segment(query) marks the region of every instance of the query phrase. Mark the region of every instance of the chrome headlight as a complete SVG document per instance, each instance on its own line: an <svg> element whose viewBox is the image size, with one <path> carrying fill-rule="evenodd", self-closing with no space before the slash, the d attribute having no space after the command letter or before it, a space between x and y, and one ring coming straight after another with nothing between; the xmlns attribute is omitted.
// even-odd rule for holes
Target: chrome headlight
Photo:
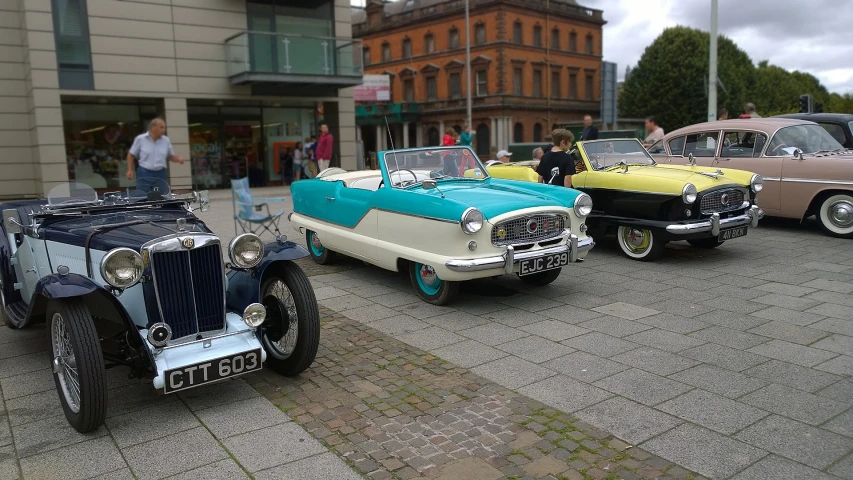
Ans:
<svg viewBox="0 0 853 480"><path fill-rule="evenodd" d="M764 182L762 175L754 174L751 179L750 186L753 192L756 193L760 192L763 188Z"/></svg>
<svg viewBox="0 0 853 480"><path fill-rule="evenodd" d="M251 328L256 328L263 324L266 318L266 309L262 304L256 303L252 303L246 307L242 316L244 323Z"/></svg>
<svg viewBox="0 0 853 480"><path fill-rule="evenodd" d="M476 208L471 207L466 209L461 218L461 229L467 234L474 234L480 231L483 226L484 220L483 214Z"/></svg>
<svg viewBox="0 0 853 480"><path fill-rule="evenodd" d="M574 211L577 216L582 218L587 216L591 213L593 206L592 200L590 196L586 194L582 193L576 197L573 208Z"/></svg>
<svg viewBox="0 0 853 480"><path fill-rule="evenodd" d="M139 281L143 272L143 261L141 255L137 252L128 248L123 247L110 250L101 261L100 270L103 279L110 285L116 288L123 289L129 288Z"/></svg>
<svg viewBox="0 0 853 480"><path fill-rule="evenodd" d="M258 265L263 257L264 249L263 243L257 235L249 233L244 233L231 240L228 247L228 254L232 264L238 268L245 269L252 268Z"/></svg>
<svg viewBox="0 0 853 480"><path fill-rule="evenodd" d="M684 186L682 193L683 202L686 204L691 204L695 202L697 198L698 193L695 185L689 183Z"/></svg>

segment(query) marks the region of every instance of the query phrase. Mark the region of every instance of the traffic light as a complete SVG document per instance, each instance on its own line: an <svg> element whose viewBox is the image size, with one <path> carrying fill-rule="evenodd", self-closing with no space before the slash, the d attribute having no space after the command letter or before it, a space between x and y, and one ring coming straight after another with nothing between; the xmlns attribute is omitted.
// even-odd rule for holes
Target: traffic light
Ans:
<svg viewBox="0 0 853 480"><path fill-rule="evenodd" d="M799 96L799 113L811 113L811 96L807 94Z"/></svg>
<svg viewBox="0 0 853 480"><path fill-rule="evenodd" d="M815 103L814 112L815 113L823 113L823 107L822 103Z"/></svg>

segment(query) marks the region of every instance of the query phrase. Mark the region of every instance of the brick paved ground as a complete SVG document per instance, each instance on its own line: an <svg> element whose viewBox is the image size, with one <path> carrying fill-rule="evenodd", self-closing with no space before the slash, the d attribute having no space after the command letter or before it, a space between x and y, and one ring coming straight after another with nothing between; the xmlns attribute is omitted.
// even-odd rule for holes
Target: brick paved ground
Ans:
<svg viewBox="0 0 853 480"><path fill-rule="evenodd" d="M626 443L571 416L508 389L342 315L323 308L322 344L315 366L295 382L268 371L246 377L247 381L323 443L371 479L435 478L476 480L501 478L550 479L695 479L702 478L638 448L630 448Z"/></svg>

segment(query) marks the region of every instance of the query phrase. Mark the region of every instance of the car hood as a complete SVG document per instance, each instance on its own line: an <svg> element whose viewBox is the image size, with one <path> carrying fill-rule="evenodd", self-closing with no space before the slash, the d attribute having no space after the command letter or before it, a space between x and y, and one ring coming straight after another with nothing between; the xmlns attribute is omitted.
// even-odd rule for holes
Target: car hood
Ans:
<svg viewBox="0 0 853 480"><path fill-rule="evenodd" d="M139 251L142 245L151 240L173 234L177 232L177 218L186 218L186 232L211 232L202 221L183 210L159 209L161 210L126 212L68 218L56 218L47 220L40 230L46 240L84 247L88 237L92 235L89 245L92 249L105 251L115 248L124 247Z"/></svg>
<svg viewBox="0 0 853 480"><path fill-rule="evenodd" d="M579 194L578 190L526 182L492 179L481 182L440 182L438 187L446 198L455 202L479 209L487 219L516 210L528 208L571 207L574 203L575 197Z"/></svg>
<svg viewBox="0 0 853 480"><path fill-rule="evenodd" d="M716 178L699 172L705 172L713 175L717 172L717 168L658 164L653 166L629 166L627 178L641 178L637 182L643 183L648 179L658 179L671 184L676 183L683 185L690 182L700 191L727 185L748 185L748 180L744 182L740 180L741 175L734 175L735 171L730 172L723 170L723 175ZM624 171L622 168L608 170L612 173ZM682 193L678 188L678 194Z"/></svg>

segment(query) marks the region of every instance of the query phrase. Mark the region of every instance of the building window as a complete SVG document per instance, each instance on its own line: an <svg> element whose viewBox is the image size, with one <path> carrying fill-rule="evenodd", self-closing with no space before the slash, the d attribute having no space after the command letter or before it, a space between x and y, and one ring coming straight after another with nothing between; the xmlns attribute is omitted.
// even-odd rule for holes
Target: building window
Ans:
<svg viewBox="0 0 853 480"><path fill-rule="evenodd" d="M481 158L485 158L490 155L490 131L488 125L484 124L480 124L476 130L476 151L477 155Z"/></svg>
<svg viewBox="0 0 853 480"><path fill-rule="evenodd" d="M522 123L519 122L514 125L513 132L513 143L523 143L523 133L524 129Z"/></svg>
<svg viewBox="0 0 853 480"><path fill-rule="evenodd" d="M431 54L435 52L435 39L433 34L427 34L424 38L424 54Z"/></svg>
<svg viewBox="0 0 853 480"><path fill-rule="evenodd" d="M585 80L585 100L593 100L594 94L593 90L594 82L594 73L587 73Z"/></svg>
<svg viewBox="0 0 853 480"><path fill-rule="evenodd" d="M570 99L577 99L577 91L578 87L577 82L577 73L569 73L569 90L568 94Z"/></svg>
<svg viewBox="0 0 853 480"><path fill-rule="evenodd" d="M533 73L533 96L539 99L542 95L542 71L537 69Z"/></svg>
<svg viewBox="0 0 853 480"><path fill-rule="evenodd" d="M593 47L593 39L592 35L587 35L585 45L585 53L588 54L593 54L594 50Z"/></svg>
<svg viewBox="0 0 853 480"><path fill-rule="evenodd" d="M484 96L488 95L487 71L483 70L476 71L476 90L477 96Z"/></svg>
<svg viewBox="0 0 853 480"><path fill-rule="evenodd" d="M438 128L434 127L429 127L427 134L427 144L430 146L440 146L440 136L438 130Z"/></svg>
<svg viewBox="0 0 853 480"><path fill-rule="evenodd" d="M533 128L533 141L536 142L541 142L542 140L542 126L540 123L536 123Z"/></svg>
<svg viewBox="0 0 853 480"><path fill-rule="evenodd" d="M559 29L556 28L552 30L551 40L551 44L550 47L554 49L560 49L560 33Z"/></svg>
<svg viewBox="0 0 853 480"><path fill-rule="evenodd" d="M551 94L552 98L560 98L560 72L554 70L551 74Z"/></svg>
<svg viewBox="0 0 853 480"><path fill-rule="evenodd" d="M523 68L514 68L513 77L513 82L514 94L518 96L523 96Z"/></svg>
<svg viewBox="0 0 853 480"><path fill-rule="evenodd" d="M66 89L80 89L85 90L94 89L87 15L85 0L52 0L53 19L56 48L56 55L58 66L59 87Z"/></svg>
<svg viewBox="0 0 853 480"><path fill-rule="evenodd" d="M541 47L542 45L542 30L541 26L536 25L538 26L534 26L533 33L533 45L536 47Z"/></svg>
<svg viewBox="0 0 853 480"><path fill-rule="evenodd" d="M438 97L437 92L437 80L435 75L426 77L426 81L427 99L431 101L435 101Z"/></svg>
<svg viewBox="0 0 853 480"><path fill-rule="evenodd" d="M414 102L415 100L414 84L414 80L410 78L403 80L403 94L405 102Z"/></svg>
<svg viewBox="0 0 853 480"><path fill-rule="evenodd" d="M363 51L363 65L366 66L371 64L370 49L368 48L364 48Z"/></svg>
<svg viewBox="0 0 853 480"><path fill-rule="evenodd" d="M569 36L569 44L568 48L570 52L577 52L577 36L576 32L572 31Z"/></svg>
<svg viewBox="0 0 853 480"><path fill-rule="evenodd" d="M482 45L486 43L486 29L485 24L480 23L475 26L475 45Z"/></svg>
<svg viewBox="0 0 853 480"><path fill-rule="evenodd" d="M449 32L449 40L448 38L449 49L455 49L459 48L460 42L459 34L459 30L454 27Z"/></svg>
<svg viewBox="0 0 853 480"><path fill-rule="evenodd" d="M386 62L391 61L391 49L390 44L386 43L385 42L382 46L382 61Z"/></svg>
<svg viewBox="0 0 853 480"><path fill-rule="evenodd" d="M402 44L403 58L407 59L412 57L412 44L410 39L407 38L403 40Z"/></svg>
<svg viewBox="0 0 853 480"><path fill-rule="evenodd" d="M449 87L450 95L452 99L458 99L462 97L461 80L461 73L457 72L449 73Z"/></svg>
<svg viewBox="0 0 853 480"><path fill-rule="evenodd" d="M516 21L513 26L513 43L518 44L523 44L523 32L522 27L523 29L522 22Z"/></svg>

